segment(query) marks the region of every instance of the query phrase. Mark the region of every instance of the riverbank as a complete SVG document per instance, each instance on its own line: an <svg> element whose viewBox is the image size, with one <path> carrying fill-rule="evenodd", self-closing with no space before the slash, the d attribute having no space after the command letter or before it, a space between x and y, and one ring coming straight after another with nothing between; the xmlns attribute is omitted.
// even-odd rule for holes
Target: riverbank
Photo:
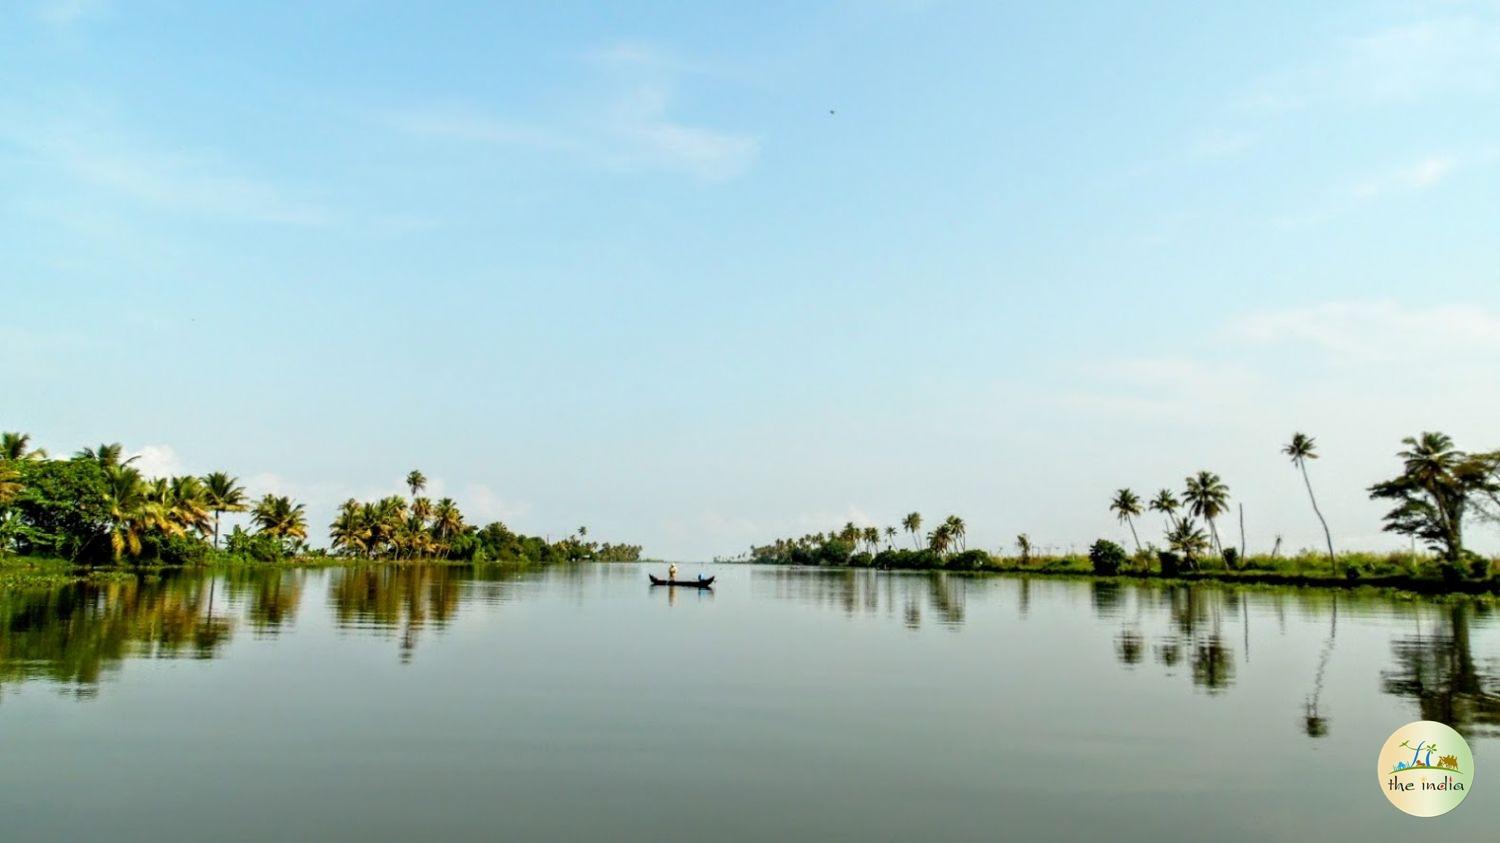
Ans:
<svg viewBox="0 0 1500 843"><path fill-rule="evenodd" d="M1407 552L1351 552L1338 554L1332 563L1326 555L1303 553L1290 556L1254 555L1232 561L1185 560L1173 554L1148 550L1103 561L1081 554L1006 556L976 550L944 555L929 550L886 550L877 554L859 553L830 559L818 553L761 554L745 560L729 560L739 564L768 564L807 567L946 572L973 574L1025 574L1101 578L1117 577L1175 581L1203 581L1336 588L1369 586L1430 594L1454 593L1471 594L1500 593L1500 580L1494 574L1500 560L1482 557L1468 571L1458 572L1432 555Z"/></svg>
<svg viewBox="0 0 1500 843"><path fill-rule="evenodd" d="M281 569L285 570L404 566L444 567L528 567L537 563L521 560L478 562L430 557L404 560L378 559L320 554L311 554L264 560L218 553L211 561L190 565L154 565L140 564L99 567L78 565L62 558L27 556L0 557L0 592L35 589L49 589L85 582L103 583L115 580L130 580L178 572L206 572L240 570Z"/></svg>

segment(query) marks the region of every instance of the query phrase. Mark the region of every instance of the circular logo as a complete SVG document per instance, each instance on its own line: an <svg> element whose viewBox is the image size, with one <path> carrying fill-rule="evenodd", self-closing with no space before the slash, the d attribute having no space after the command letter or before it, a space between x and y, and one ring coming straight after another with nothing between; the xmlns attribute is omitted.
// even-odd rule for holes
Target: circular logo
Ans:
<svg viewBox="0 0 1500 843"><path fill-rule="evenodd" d="M1456 808L1468 794L1474 779L1474 763L1472 753L1463 738L1449 726L1436 721L1417 721L1401 727L1391 734L1380 751L1377 762L1377 771L1382 791L1394 806L1408 814L1421 817L1439 816Z"/></svg>

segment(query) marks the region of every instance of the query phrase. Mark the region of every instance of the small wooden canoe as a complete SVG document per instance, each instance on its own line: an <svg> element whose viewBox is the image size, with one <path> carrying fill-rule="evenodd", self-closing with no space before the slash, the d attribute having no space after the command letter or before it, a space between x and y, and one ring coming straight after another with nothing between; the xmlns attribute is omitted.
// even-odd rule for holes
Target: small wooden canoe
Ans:
<svg viewBox="0 0 1500 843"><path fill-rule="evenodd" d="M653 575L648 574L652 585L657 586L691 587L700 588L710 588L713 584L716 577L700 578L694 581L689 581L667 580L658 578Z"/></svg>

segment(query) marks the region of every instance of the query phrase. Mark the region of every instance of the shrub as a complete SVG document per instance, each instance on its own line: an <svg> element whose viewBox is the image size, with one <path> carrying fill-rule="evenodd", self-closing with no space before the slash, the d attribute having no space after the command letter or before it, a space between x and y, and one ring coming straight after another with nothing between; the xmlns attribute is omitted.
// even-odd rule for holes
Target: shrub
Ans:
<svg viewBox="0 0 1500 843"><path fill-rule="evenodd" d="M1485 557L1471 551L1465 551L1469 572L1473 578L1482 580L1490 578L1491 573L1491 560Z"/></svg>
<svg viewBox="0 0 1500 843"><path fill-rule="evenodd" d="M846 562L849 567L862 568L866 568L871 567L874 561L874 557L867 552L862 551L851 555Z"/></svg>
<svg viewBox="0 0 1500 843"><path fill-rule="evenodd" d="M1117 544L1105 539L1100 539L1094 543L1089 552L1089 559L1095 574L1102 575L1116 575L1127 558L1125 550Z"/></svg>
<svg viewBox="0 0 1500 843"><path fill-rule="evenodd" d="M989 558L988 553L982 550L975 549L962 552L954 555L948 559L944 567L950 570L971 571L978 570L986 564Z"/></svg>
<svg viewBox="0 0 1500 843"><path fill-rule="evenodd" d="M1157 556L1162 576L1171 577L1178 576L1182 568L1182 559L1177 553L1170 551L1158 551Z"/></svg>
<svg viewBox="0 0 1500 843"><path fill-rule="evenodd" d="M1227 570L1239 569L1240 558L1238 550L1235 547L1225 548L1222 552L1222 557Z"/></svg>

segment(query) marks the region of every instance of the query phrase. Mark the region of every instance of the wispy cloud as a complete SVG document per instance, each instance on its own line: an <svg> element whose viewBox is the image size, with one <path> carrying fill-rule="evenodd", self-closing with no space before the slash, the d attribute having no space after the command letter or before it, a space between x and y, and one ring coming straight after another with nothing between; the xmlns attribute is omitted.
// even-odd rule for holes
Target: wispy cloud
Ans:
<svg viewBox="0 0 1500 843"><path fill-rule="evenodd" d="M220 156L209 151L161 151L96 123L67 125L30 115L6 113L0 121L0 144L12 146L57 169L81 183L152 207L230 220L317 227L334 223L337 217L326 207L268 180L246 174Z"/></svg>
<svg viewBox="0 0 1500 843"><path fill-rule="evenodd" d="M1493 92L1500 83L1500 24L1471 17L1445 17L1406 23L1341 41L1324 56L1269 76L1258 82L1239 104L1250 111L1279 111L1321 104L1346 104L1412 98L1446 91Z"/></svg>
<svg viewBox="0 0 1500 843"><path fill-rule="evenodd" d="M42 0L35 5L35 15L44 23L54 26L70 26L87 19L97 17L108 9L107 0Z"/></svg>
<svg viewBox="0 0 1500 843"><path fill-rule="evenodd" d="M1343 301L1251 313L1231 321L1225 333L1229 338L1261 345L1292 343L1315 347L1339 356L1364 361L1386 360L1415 354L1457 357L1500 352L1500 314L1478 305L1456 304L1409 306L1390 301Z"/></svg>
<svg viewBox="0 0 1500 843"><path fill-rule="evenodd" d="M472 103L448 102L386 112L380 116L388 126L411 135L445 141L527 147L575 156L593 166L621 172L659 171L684 173L706 181L721 181L738 176L750 167L759 153L760 141L752 135L697 124L675 114L680 77L703 72L687 62L644 44L623 42L584 54L583 59L605 71L605 83L614 90L602 108L596 107L570 119L508 116Z"/></svg>

